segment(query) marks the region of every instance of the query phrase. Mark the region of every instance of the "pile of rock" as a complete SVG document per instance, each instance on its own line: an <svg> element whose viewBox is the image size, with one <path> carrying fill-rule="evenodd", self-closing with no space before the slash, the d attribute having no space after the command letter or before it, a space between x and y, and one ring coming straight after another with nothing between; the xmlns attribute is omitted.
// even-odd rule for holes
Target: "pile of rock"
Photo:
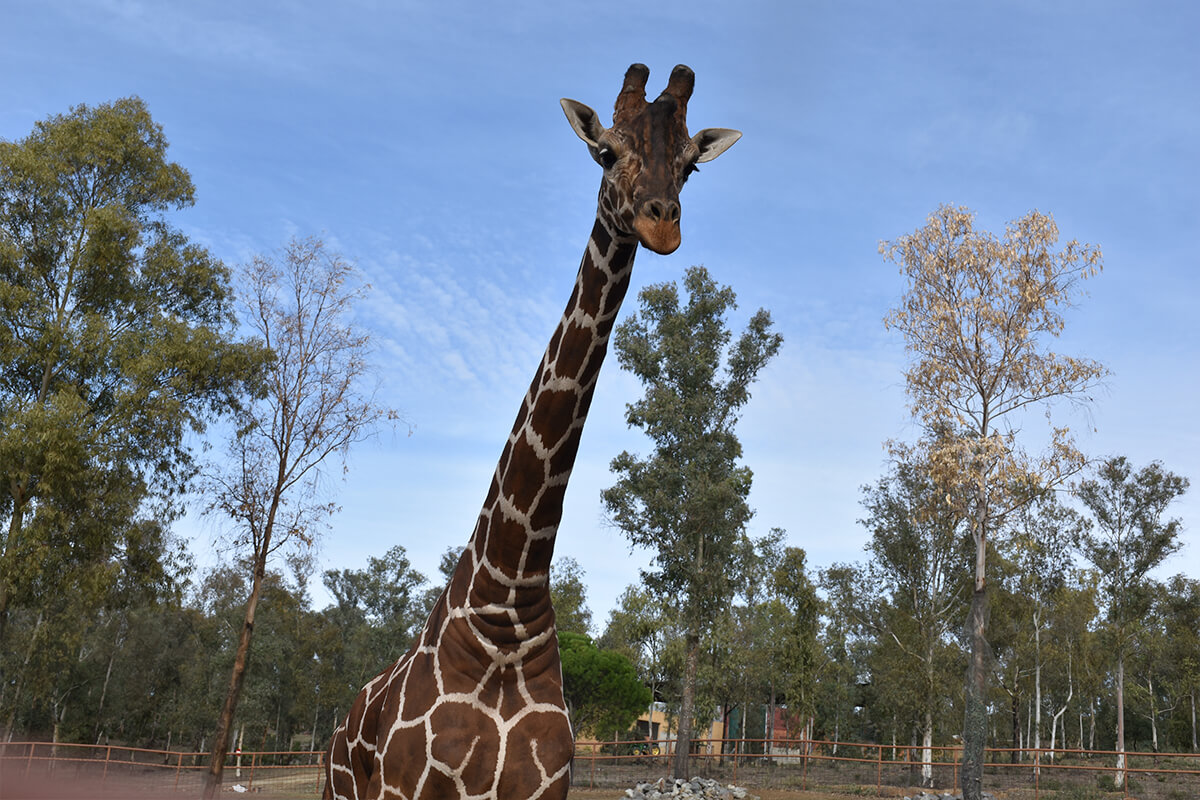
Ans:
<svg viewBox="0 0 1200 800"><path fill-rule="evenodd" d="M667 800L673 798L691 798L695 800L761 800L757 796L749 794L747 788L731 785L723 785L714 780L695 777L690 780L664 778L654 783L639 783L634 788L625 790L625 796L634 800Z"/></svg>
<svg viewBox="0 0 1200 800"><path fill-rule="evenodd" d="M943 793L923 791L915 795L909 796L905 796L902 800L962 800L962 793ZM983 790L982 795L983 800L996 800L995 796L989 792Z"/></svg>

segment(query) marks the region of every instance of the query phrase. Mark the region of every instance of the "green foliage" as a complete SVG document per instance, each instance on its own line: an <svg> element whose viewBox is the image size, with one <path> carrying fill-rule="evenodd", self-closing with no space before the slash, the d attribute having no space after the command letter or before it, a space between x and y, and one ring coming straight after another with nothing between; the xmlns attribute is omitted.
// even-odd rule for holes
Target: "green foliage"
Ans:
<svg viewBox="0 0 1200 800"><path fill-rule="evenodd" d="M760 309L751 318L744 333L734 342L725 320L736 299L732 289L718 286L703 267L690 267L685 276L686 303L674 282L651 286L639 292L641 310L618 328L613 342L621 365L635 374L645 387L643 398L627 406L627 424L641 428L654 444L654 453L643 459L624 451L611 462L618 482L601 494L607 512L635 546L645 546L655 553L654 568L641 574L647 589L678 601L685 635L685 662L676 768L684 771L696 694L701 639L724 614L753 559L753 547L744 530L752 513L746 500L753 477L750 469L738 463L742 450L734 431L740 410L750 398L749 386L781 346L782 337L772 331L770 313Z"/></svg>
<svg viewBox="0 0 1200 800"><path fill-rule="evenodd" d="M864 648L872 686L875 724L903 734L916 729L925 743L948 739L946 731L952 727L949 698L954 698L963 663L953 636L965 613L969 578L968 538L961 519L944 500L948 490L936 483L922 450L912 448L874 485L863 487L862 505L867 515L859 522L871 533L865 549L869 557L867 564L837 565L822 572L822 583L846 632Z"/></svg>
<svg viewBox="0 0 1200 800"><path fill-rule="evenodd" d="M648 589L684 599L688 624L698 630L724 610L751 550L743 528L752 514L746 502L752 475L749 469L736 463L742 451L734 431L740 408L750 399L749 386L781 345L782 338L771 330L770 314L762 309L753 316L745 332L734 344L724 318L736 305L733 290L717 286L703 267L692 267L685 276L686 304L682 304L674 283L651 286L640 292L641 311L618 328L614 342L619 361L645 384L645 397L627 407L627 423L644 430L656 447L652 455L642 459L624 451L611 462L619 481L601 494L607 511L634 544L655 551L655 569L643 574Z"/></svg>
<svg viewBox="0 0 1200 800"><path fill-rule="evenodd" d="M187 436L202 431L213 414L233 406L262 359L259 350L234 341L228 273L221 263L170 225L168 214L193 204L194 189L184 168L166 159L167 140L140 100L130 98L94 107L80 106L39 123L26 139L0 142L0 479L0 513L0 655L5 675L22 676L34 661L16 657L22 648L61 655L0 696L9 723L18 709L40 704L64 708L75 699L68 651L46 650L47 635L69 648L86 640L95 616L84 609L113 608L170 588L162 564L174 550L164 531L195 468ZM16 629L8 640L10 615Z"/></svg>
<svg viewBox="0 0 1200 800"><path fill-rule="evenodd" d="M82 607L79 594L61 594L45 602L37 616L22 608L13 615L12 638L18 656L30 658L22 687L6 686L6 692L18 691L21 701L13 722L16 738L58 738L63 741L102 742L160 748L170 742L173 747L197 751L209 743L235 657L250 578L241 568L221 566L202 574L187 593L179 588L154 597L134 596L128 604L96 608ZM409 566L404 549L395 547L381 557L371 557L362 569L334 573L340 587L353 586L357 592L322 610L313 610L303 586L272 570L264 573L256 617L256 632L234 728L246 728L246 746L287 749L294 741L320 748L361 687L409 645L415 623L426 615L424 579Z"/></svg>
<svg viewBox="0 0 1200 800"><path fill-rule="evenodd" d="M366 569L326 570L321 579L336 602L325 612L327 617L343 633L327 642L322 657L339 659L342 671L338 682L355 692L373 676L408 650L428 615L425 575L413 569L403 546L395 545L381 557L369 556Z"/></svg>
<svg viewBox="0 0 1200 800"><path fill-rule="evenodd" d="M618 598L617 607L612 610L599 646L603 649L618 652L634 665L642 682L651 688L654 698L660 700L669 694L678 698L681 678L678 668L680 659L674 659L669 651L679 637L678 615L666 599L638 586L628 586ZM674 691L663 690L667 686L674 687Z"/></svg>
<svg viewBox="0 0 1200 800"><path fill-rule="evenodd" d="M816 711L816 684L820 658L818 638L820 604L815 587L806 570L806 554L802 549L789 547L785 551L771 578L776 601L780 607L778 632L772 639L775 652L774 662L780 666L778 672L780 689L787 699L789 733L795 734Z"/></svg>
<svg viewBox="0 0 1200 800"><path fill-rule="evenodd" d="M564 557L554 562L550 576L550 590L555 616L555 624L558 631L588 635L592 625L592 612L587 606L586 587L583 581L585 573L574 558Z"/></svg>
<svg viewBox="0 0 1200 800"><path fill-rule="evenodd" d="M1081 481L1078 488L1078 496L1094 521L1095 529L1081 534L1078 540L1083 554L1099 570L1108 604L1107 613L1111 624L1124 629L1143 615L1149 607L1151 597L1146 580L1147 573L1181 547L1182 524L1178 519L1162 520L1170 503L1185 492L1189 484L1187 479L1164 470L1160 463L1153 462L1135 473L1124 456L1107 459L1099 466L1096 477Z"/></svg>
<svg viewBox="0 0 1200 800"><path fill-rule="evenodd" d="M600 649L584 634L562 631L558 634L564 686L564 695L576 734L585 731L600 741L610 740L614 735L628 732L638 715L647 708L651 700L650 690L641 682L632 663L620 653Z"/></svg>

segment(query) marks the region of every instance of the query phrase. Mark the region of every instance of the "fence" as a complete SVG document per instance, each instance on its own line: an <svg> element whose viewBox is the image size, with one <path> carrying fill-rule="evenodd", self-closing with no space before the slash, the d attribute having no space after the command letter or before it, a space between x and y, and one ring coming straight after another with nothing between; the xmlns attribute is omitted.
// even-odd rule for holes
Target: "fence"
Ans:
<svg viewBox="0 0 1200 800"><path fill-rule="evenodd" d="M922 767L929 768L931 789L958 791L962 747L932 747L929 761L924 761L922 747L804 740L695 740L688 762L688 774L760 789L820 789L834 793L861 794L864 788L873 787L877 797L916 793L923 783ZM988 748L985 758L984 789L1011 798L1051 799L1059 795L1074 797L1133 798L1137 800L1200 800L1200 754L1163 754L1127 753L1126 779L1120 789L1115 787L1117 751ZM673 774L673 742L628 742L577 745L572 784L580 788L623 788Z"/></svg>
<svg viewBox="0 0 1200 800"><path fill-rule="evenodd" d="M957 789L962 749L935 746L927 763L920 747L802 740L701 740L694 742L687 777L700 776L759 789L799 790L814 789L860 795L871 787L878 796L897 796L920 786L922 766L928 765L934 789ZM1099 751L994 748L987 751L984 787L1014 800L1053 800L1056 796L1183 800L1200 799L1200 754L1129 754L1123 789L1113 790L1117 752ZM161 796L198 795L203 783L208 754L108 746L19 742L0 744L0 799L22 797L13 787L56 785L81 787L77 797L122 797L135 793ZM318 752L247 752L228 755L224 776L224 789L243 790L272 798L318 798L323 784L323 754ZM638 742L578 744L572 774L573 787L619 790L672 775L672 743Z"/></svg>
<svg viewBox="0 0 1200 800"><path fill-rule="evenodd" d="M181 795L198 796L203 787L209 754L190 753L101 745L91 745L14 742L0 744L0 799L16 798L27 794L37 797L125 797L131 794L161 796ZM324 779L323 752L237 752L227 755L222 786L227 790L252 792L269 797L312 798L320 796ZM59 786L64 790L52 795L28 787Z"/></svg>

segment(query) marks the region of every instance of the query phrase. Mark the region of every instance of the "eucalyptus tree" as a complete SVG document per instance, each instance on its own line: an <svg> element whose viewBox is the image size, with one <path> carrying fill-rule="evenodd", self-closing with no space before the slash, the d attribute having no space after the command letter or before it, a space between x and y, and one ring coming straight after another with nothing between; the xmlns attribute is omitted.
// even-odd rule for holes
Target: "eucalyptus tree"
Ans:
<svg viewBox="0 0 1200 800"><path fill-rule="evenodd" d="M1125 778L1125 664L1130 648L1136 641L1140 622L1148 611L1152 598L1150 572L1181 547L1182 522L1177 519L1164 519L1169 505L1188 490L1189 481L1164 469L1161 463L1155 461L1136 471L1125 456L1107 458L1096 468L1095 475L1079 482L1077 494L1094 525L1078 538L1083 555L1099 570L1106 609L1106 625L1116 657L1116 748L1118 752L1116 784L1122 786Z"/></svg>
<svg viewBox="0 0 1200 800"><path fill-rule="evenodd" d="M381 556L368 556L366 567L356 569L325 570L321 580L335 602L322 613L323 634L321 645L315 654L321 662L321 712L330 714L336 709L346 710L360 689L386 664L390 664L408 649L428 614L429 602L426 577L413 567L403 545L394 545Z"/></svg>
<svg viewBox="0 0 1200 800"><path fill-rule="evenodd" d="M1008 513L1078 473L1085 461L1066 426L1049 428L1040 456L1024 450L1022 427L1039 406L1049 415L1053 401L1088 402L1087 391L1106 373L1102 365L1087 359L1061 355L1048 349L1046 340L1059 336L1065 326L1063 312L1076 303L1082 281L1102 268L1100 248L1071 241L1059 247L1059 231L1052 217L1034 211L1008 224L1002 238L976 228L971 211L942 205L917 232L880 244L880 253L899 264L909 283L906 292L884 322L902 333L912 360L905 379L912 413L930 430L952 430L955 435L937 438L929 454L940 483L960 487L952 496L968 525L974 548L973 590L965 634L970 646L963 733L964 748L961 784L965 800L980 800L982 789L984 747L987 735L988 620L987 559L989 541Z"/></svg>
<svg viewBox="0 0 1200 800"><path fill-rule="evenodd" d="M665 687L680 684L679 676L673 673L669 650L679 631L678 615L667 599L651 592L644 587L634 585L626 588L618 598L616 607L612 609L603 634L598 641L599 647L621 653L634 665L641 679L651 690L651 703L664 697ZM653 721L653 706L649 710Z"/></svg>
<svg viewBox="0 0 1200 800"><path fill-rule="evenodd" d="M172 224L175 213L194 204L195 191L187 171L167 157L168 141L140 98L127 98L91 107L82 105L39 122L25 139L0 142L0 484L0 670L20 681L25 653L48 645L49 606L75 593L78 608L98 607L113 600L124 551L165 550L167 525L179 510L178 500L195 470L188 437L234 403L257 361L257 349L235 340L228 270ZM60 619L59 637L81 637L90 615L73 613ZM19 644L9 641L9 621L14 608L25 611L28 625ZM0 700L10 720L20 701L13 687ZM160 538L159 544L143 549L147 536Z"/></svg>
<svg viewBox="0 0 1200 800"><path fill-rule="evenodd" d="M647 547L655 554L653 568L642 574L648 589L678 600L685 637L685 662L675 774L685 774L692 733L696 687L702 636L732 599L753 549L744 529L752 513L747 501L752 479L751 469L738 463L743 451L734 429L759 372L779 350L783 338L773 331L769 312L759 309L735 342L725 320L737 304L733 289L718 286L704 267L690 267L684 277L685 300L674 282L650 286L639 292L639 312L618 327L613 340L619 362L642 382L646 390L643 398L627 406L626 423L642 429L654 444L653 454L643 458L623 451L610 464L618 482L601 494L610 517L634 545Z"/></svg>
<svg viewBox="0 0 1200 800"><path fill-rule="evenodd" d="M779 674L780 688L787 699L789 736L811 727L817 711L817 677L822 663L819 637L821 604L813 581L806 566L806 553L802 548L787 547L772 572L772 605L781 609L776 615L780 621L771 640L765 643Z"/></svg>
<svg viewBox="0 0 1200 800"><path fill-rule="evenodd" d="M1034 708L1032 746L1036 749L1041 748L1043 697L1042 685L1043 657L1042 648L1048 613L1058 594L1066 591L1070 573L1072 548L1083 528L1083 520L1076 512L1060 503L1054 493L1043 493L1030 503L1015 510L1008 520L1008 535L1004 544L1015 569L1013 591L1024 601L1033 645ZM1073 696L1073 684L1069 684L1068 693Z"/></svg>
<svg viewBox="0 0 1200 800"><path fill-rule="evenodd" d="M911 447L874 486L863 487L865 516L860 522L870 531L867 563L826 572L825 581L839 603L834 613L846 613L877 642L876 670L887 669L892 678L881 682L884 691L895 690L895 707L915 714L923 748L922 782L927 786L932 782L932 750L935 726L947 693L944 685L956 621L961 618L967 589L964 523L948 499L948 489L937 484L924 451Z"/></svg>
<svg viewBox="0 0 1200 800"><path fill-rule="evenodd" d="M1160 614L1163 620L1168 644L1166 662L1171 665L1173 690L1179 702L1186 705L1188 712L1186 729L1191 735L1181 745L1180 750L1190 745L1191 752L1199 752L1197 725L1197 695L1200 691L1200 580L1179 574L1172 577L1165 586L1165 591L1159 598Z"/></svg>
<svg viewBox="0 0 1200 800"><path fill-rule="evenodd" d="M592 626L592 613L587 604L587 593L584 581L585 572L573 557L561 557L552 564L550 576L550 588L555 617L555 626L558 631L566 631L589 636Z"/></svg>

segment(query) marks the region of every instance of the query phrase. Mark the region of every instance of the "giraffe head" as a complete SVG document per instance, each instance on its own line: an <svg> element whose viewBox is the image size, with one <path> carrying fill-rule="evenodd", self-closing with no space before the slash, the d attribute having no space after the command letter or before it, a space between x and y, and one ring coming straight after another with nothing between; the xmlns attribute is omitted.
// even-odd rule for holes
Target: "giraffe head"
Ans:
<svg viewBox="0 0 1200 800"><path fill-rule="evenodd" d="M623 87L616 101L612 126L606 129L593 109L572 99L560 101L574 131L586 143L593 158L604 170L599 201L599 213L614 231L637 238L642 245L660 254L671 253L681 244L679 192L697 163L711 161L733 145L741 135L740 131L711 127L689 137L686 124L687 103L694 87L694 72L682 64L673 69L666 89L652 102L646 102L645 89L650 70L643 64L633 64L626 73Z"/></svg>

